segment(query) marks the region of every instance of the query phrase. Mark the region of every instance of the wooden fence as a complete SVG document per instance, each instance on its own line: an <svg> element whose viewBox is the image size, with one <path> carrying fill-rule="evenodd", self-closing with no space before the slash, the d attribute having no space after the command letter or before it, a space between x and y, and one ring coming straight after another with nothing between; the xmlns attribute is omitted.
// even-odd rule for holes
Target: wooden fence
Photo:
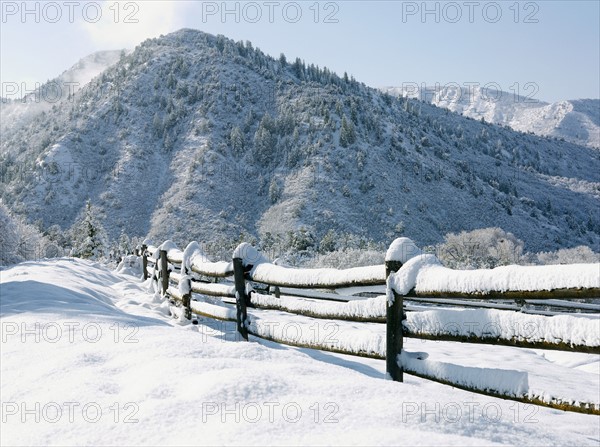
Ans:
<svg viewBox="0 0 600 447"><path fill-rule="evenodd" d="M548 303L555 308L600 313L600 305L580 302L570 305L568 300L600 297L600 287L571 287L552 290L491 290L462 293L442 290L423 293L414 288L405 293L399 293L390 278L401 269L407 260L406 253L387 255L385 265L340 270L332 269L297 269L273 265L256 250L247 244L242 244L235 250L231 262L211 262L203 256L197 256L186 262L185 254L166 242L160 247L142 245L141 251L144 279L152 278L162 295L182 303L186 318L191 319L193 313L212 318L236 321L238 333L246 340L251 335L282 343L368 357L385 358L387 374L395 381L402 381L404 372L448 383L407 369L400 362L404 337L409 337L451 341L487 343L521 347L565 350L600 354L600 346L576 345L566 342L535 341L494 337L478 337L447 333L422 333L409 330L403 323L407 313L424 306L456 304L465 307L489 308L513 311L523 310L523 303ZM248 308L257 309L273 309L309 317L386 324L385 354L369 352L359 352L328 345L297 343L263 334L251 328L248 319ZM373 313L361 314L360 305L365 302L364 293L375 294L386 290L385 308ZM600 410L584 403L577 405L543 402L531 399L515 398L520 400L573 411L600 414ZM224 305L212 306L208 303L202 306L192 300L193 293L216 298ZM458 387L495 396L508 397L489 390L480 390L451 384ZM363 299L353 295L357 291L363 293ZM340 289L348 294L334 293ZM291 302L287 297L296 297Z"/></svg>

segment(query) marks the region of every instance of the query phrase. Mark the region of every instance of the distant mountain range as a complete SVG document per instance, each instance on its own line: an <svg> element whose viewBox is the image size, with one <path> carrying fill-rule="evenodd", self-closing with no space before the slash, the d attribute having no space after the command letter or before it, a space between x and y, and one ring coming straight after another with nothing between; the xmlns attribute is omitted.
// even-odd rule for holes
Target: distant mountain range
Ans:
<svg viewBox="0 0 600 447"><path fill-rule="evenodd" d="M300 234L299 246L307 240L320 240L330 230L388 242L402 233L422 245L439 242L447 232L499 226L526 241L527 250L538 251L583 244L599 249L600 151L570 142L528 134L461 116L413 99L395 97L302 61L270 57L249 44L186 29L159 38L147 40L130 53L102 53L64 73L61 79L93 79L73 95L49 105L14 102L2 104L2 140L0 144L0 198L12 210L42 224L70 228L89 198L99 208L105 225L114 238L122 231L161 240L169 238L182 245L192 240L207 241L238 238L241 232L264 238Z"/></svg>
<svg viewBox="0 0 600 447"><path fill-rule="evenodd" d="M482 119L495 124L504 125L521 132L531 132L538 135L554 137L578 144L600 149L600 99L587 99L571 100L549 103L503 91L478 87L445 86L417 88L411 85L404 87L385 87L380 90L396 96L407 96L421 100L477 120Z"/></svg>

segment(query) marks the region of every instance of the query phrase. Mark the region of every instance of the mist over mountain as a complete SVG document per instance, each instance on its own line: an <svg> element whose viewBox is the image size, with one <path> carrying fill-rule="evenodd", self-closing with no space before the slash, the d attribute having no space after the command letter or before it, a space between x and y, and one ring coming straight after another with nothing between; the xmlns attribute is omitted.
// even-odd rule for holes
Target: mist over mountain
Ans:
<svg viewBox="0 0 600 447"><path fill-rule="evenodd" d="M0 197L12 210L46 226L57 224L67 230L83 210L87 198L100 209L104 223L112 238L122 232L180 243L239 237L241 232L264 238L300 231L307 237L318 242L330 230L388 242L401 234L411 237L419 246L439 242L447 232L498 226L524 240L528 250L538 251L584 244L599 250L600 152L589 147L520 132L465 117L414 99L398 98L300 60L275 59L246 43L186 29L144 42L132 52L122 56L74 94L14 125L2 107L2 121L8 120L0 146ZM583 102L578 110L594 107Z"/></svg>
<svg viewBox="0 0 600 447"><path fill-rule="evenodd" d="M38 114L48 111L55 105L69 99L69 95L78 91L86 85L94 78L113 65L123 56L130 52L126 50L113 50L96 52L82 59L56 78L36 87L26 83L10 82L10 88L5 84L4 90L15 92L7 98L1 98L0 105L0 114L2 118L0 122L0 130L4 136L11 132L15 132ZM22 97L16 97L23 93L27 93Z"/></svg>
<svg viewBox="0 0 600 447"><path fill-rule="evenodd" d="M578 144L600 149L600 99L587 99L569 100L549 103L538 100L535 96L536 88L534 84L529 85L530 96L522 96L515 93L480 87L462 87L458 85L450 85L420 88L412 84L401 87L386 87L381 90L396 96L406 96L422 100L474 119L482 119L495 124L504 125L521 132L532 132L537 135L554 137Z"/></svg>

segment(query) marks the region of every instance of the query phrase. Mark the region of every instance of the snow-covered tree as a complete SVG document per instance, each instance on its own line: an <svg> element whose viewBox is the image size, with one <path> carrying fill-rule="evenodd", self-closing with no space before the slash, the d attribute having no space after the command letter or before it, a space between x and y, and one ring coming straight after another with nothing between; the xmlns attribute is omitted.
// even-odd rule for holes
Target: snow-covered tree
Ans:
<svg viewBox="0 0 600 447"><path fill-rule="evenodd" d="M44 250L49 242L42 235L36 227L28 223L23 219L13 215L4 204L0 203L0 265L8 265L34 259L44 255Z"/></svg>
<svg viewBox="0 0 600 447"><path fill-rule="evenodd" d="M281 189L278 184L278 183L274 177L270 183L269 190L269 198L272 204L275 204L281 197Z"/></svg>
<svg viewBox="0 0 600 447"><path fill-rule="evenodd" d="M8 265L17 262L16 248L18 239L16 223L13 219L8 210L3 204L0 204L0 265Z"/></svg>
<svg viewBox="0 0 600 447"><path fill-rule="evenodd" d="M334 229L329 229L327 233L323 237L319 244L319 253L327 253L332 252L336 250L337 242L337 234Z"/></svg>
<svg viewBox="0 0 600 447"><path fill-rule="evenodd" d="M307 251L311 249L315 246L315 242L314 237L310 231L306 228L303 227L298 230L288 232L287 244L291 250L298 252Z"/></svg>
<svg viewBox="0 0 600 447"><path fill-rule="evenodd" d="M437 247L438 257L447 267L458 269L492 268L503 265L517 264L522 259L524 243L512 234L496 227L492 228L479 229L468 232L464 231L458 234L450 233L445 236L445 242Z"/></svg>
<svg viewBox="0 0 600 447"><path fill-rule="evenodd" d="M238 126L234 126L230 134L230 141L231 147L234 153L235 154L239 154L243 151L244 145L244 134Z"/></svg>
<svg viewBox="0 0 600 447"><path fill-rule="evenodd" d="M86 208L84 213L80 220L75 223L72 228L73 244L73 256L84 258L98 259L104 256L108 247L107 236L106 232L99 219L97 209L93 207L89 199L86 204Z"/></svg>
<svg viewBox="0 0 600 447"><path fill-rule="evenodd" d="M119 237L118 248L119 253L122 257L123 256L130 254L133 250L133 245L132 247L131 241L128 235L122 231Z"/></svg>
<svg viewBox="0 0 600 447"><path fill-rule="evenodd" d="M342 121L339 140L342 147L347 147L352 144L356 141L356 135L353 123L347 119L344 114Z"/></svg>
<svg viewBox="0 0 600 447"><path fill-rule="evenodd" d="M63 230L59 225L55 224L46 229L44 233L45 236L50 242L59 247L66 247L70 246L71 241L70 241L68 232Z"/></svg>
<svg viewBox="0 0 600 447"><path fill-rule="evenodd" d="M541 252L536 255L537 262L544 265L559 264L591 263L596 263L600 262L600 253L595 253L589 246L579 246L571 248L558 250L553 252Z"/></svg>
<svg viewBox="0 0 600 447"><path fill-rule="evenodd" d="M330 268L345 269L355 267L378 265L384 264L385 252L381 250L377 250L370 248L363 249L351 248L343 250L337 250L325 253L319 254L308 261L306 267L315 268Z"/></svg>
<svg viewBox="0 0 600 447"><path fill-rule="evenodd" d="M256 161L262 164L268 164L273 160L276 138L272 133L271 129L273 127L269 116L265 115L261 121L257 130L254 136L254 154Z"/></svg>
<svg viewBox="0 0 600 447"><path fill-rule="evenodd" d="M22 219L16 219L17 235L16 255L23 260L30 260L42 257L44 256L44 248L47 244L42 235L36 227L28 223Z"/></svg>

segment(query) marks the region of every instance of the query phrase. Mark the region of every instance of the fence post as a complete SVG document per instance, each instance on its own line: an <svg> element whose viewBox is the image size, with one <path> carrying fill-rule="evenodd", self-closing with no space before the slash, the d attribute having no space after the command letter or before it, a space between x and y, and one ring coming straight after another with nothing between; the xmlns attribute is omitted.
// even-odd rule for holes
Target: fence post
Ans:
<svg viewBox="0 0 600 447"><path fill-rule="evenodd" d="M244 339L248 341L248 333L246 325L247 313L247 300L245 278L243 262L241 258L234 258L233 261L234 276L236 293L236 303L237 325L237 329Z"/></svg>
<svg viewBox="0 0 600 447"><path fill-rule="evenodd" d="M142 244L141 249L142 261L143 275L143 279L144 281L148 279L147 266L148 262L147 261L147 246Z"/></svg>
<svg viewBox="0 0 600 447"><path fill-rule="evenodd" d="M184 280L187 282L187 286L186 290L190 291L182 296L182 300L183 306L185 310L185 316L187 320L191 320L192 318L191 303L191 294L192 296L191 287L191 280L188 276L188 278Z"/></svg>
<svg viewBox="0 0 600 447"><path fill-rule="evenodd" d="M399 295L388 285L388 293L391 297L388 294L386 309L386 372L394 381L403 382L403 372L402 367L398 364L397 357L401 353L403 345L402 323L403 307L403 297ZM386 270L386 281L391 273L397 272L402 267L402 262L390 260L385 262ZM393 297L393 301L389 300Z"/></svg>
<svg viewBox="0 0 600 447"><path fill-rule="evenodd" d="M182 277L187 276L186 278L181 280L186 281L185 290L188 290L188 292L182 296L182 303L185 310L185 317L188 321L192 319L191 303L192 289L191 279L188 275L190 273L184 262L181 266L181 273Z"/></svg>
<svg viewBox="0 0 600 447"><path fill-rule="evenodd" d="M163 296L166 295L169 284L169 273L168 269L167 250L160 250L161 273L162 287L162 292Z"/></svg>

